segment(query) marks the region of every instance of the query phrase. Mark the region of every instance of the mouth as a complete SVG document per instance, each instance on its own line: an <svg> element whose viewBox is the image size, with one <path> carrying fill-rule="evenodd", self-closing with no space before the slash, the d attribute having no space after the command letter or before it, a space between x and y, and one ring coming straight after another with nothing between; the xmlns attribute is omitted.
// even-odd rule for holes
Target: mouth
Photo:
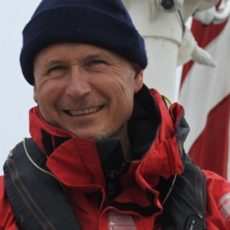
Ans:
<svg viewBox="0 0 230 230"><path fill-rule="evenodd" d="M80 110L64 110L65 113L71 116L81 116L90 115L96 113L101 110L104 106L103 104L102 106L92 107Z"/></svg>

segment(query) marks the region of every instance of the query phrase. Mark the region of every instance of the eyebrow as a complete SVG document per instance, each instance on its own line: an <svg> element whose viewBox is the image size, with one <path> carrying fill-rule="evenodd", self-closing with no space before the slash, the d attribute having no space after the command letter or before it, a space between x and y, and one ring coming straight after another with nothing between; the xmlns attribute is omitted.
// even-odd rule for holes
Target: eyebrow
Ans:
<svg viewBox="0 0 230 230"><path fill-rule="evenodd" d="M109 60L111 60L111 57L108 57L110 56L105 53L96 53L94 54L90 54L85 56L83 59L84 60L98 58L103 58Z"/></svg>
<svg viewBox="0 0 230 230"><path fill-rule="evenodd" d="M60 59L51 59L53 60L48 60L48 61L44 63L44 67L46 67L56 65L62 64L66 61L64 61Z"/></svg>
<svg viewBox="0 0 230 230"><path fill-rule="evenodd" d="M66 63L70 63L69 62L68 58L66 62L66 58L63 56L64 57L57 58L53 57L49 58L48 57L44 64L44 68L46 68L51 66L58 65ZM107 60L112 60L112 59L107 53L103 52L104 53L100 52L94 52L96 53L85 55L85 56L80 58L80 62L86 60L97 58L103 58Z"/></svg>

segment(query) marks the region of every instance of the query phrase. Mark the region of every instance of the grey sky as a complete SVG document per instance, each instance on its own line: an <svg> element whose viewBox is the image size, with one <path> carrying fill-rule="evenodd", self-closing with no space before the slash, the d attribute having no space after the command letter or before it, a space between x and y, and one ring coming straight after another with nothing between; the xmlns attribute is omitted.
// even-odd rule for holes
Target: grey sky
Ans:
<svg viewBox="0 0 230 230"><path fill-rule="evenodd" d="M1 124L0 127L1 134L0 151L0 174L2 174L2 167L3 163L6 158L9 151L11 149L24 137L29 135L28 130L28 110L34 103L32 99L32 87L27 84L22 75L19 63L19 55L22 41L21 32L25 24L29 19L34 9L41 0L33 0L25 1L21 1L2 1L0 9L0 64L1 74L0 97L1 110L0 117Z"/></svg>

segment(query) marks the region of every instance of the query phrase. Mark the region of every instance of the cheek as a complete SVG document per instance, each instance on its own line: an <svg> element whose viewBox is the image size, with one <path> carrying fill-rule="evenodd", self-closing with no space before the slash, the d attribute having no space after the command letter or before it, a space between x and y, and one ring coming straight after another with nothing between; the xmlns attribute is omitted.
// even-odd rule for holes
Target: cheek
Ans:
<svg viewBox="0 0 230 230"><path fill-rule="evenodd" d="M126 78L119 76L114 76L107 81L101 82L100 86L99 87L104 90L104 95L107 96L112 103L111 104L118 110L122 113L126 113L131 110L131 112L133 107L134 93L134 79L131 77L126 77Z"/></svg>
<svg viewBox="0 0 230 230"><path fill-rule="evenodd" d="M38 102L46 102L56 100L54 99L60 97L62 90L61 84L56 84L59 83L52 80L39 80L41 81L37 81L36 84L35 92L36 98Z"/></svg>
<svg viewBox="0 0 230 230"><path fill-rule="evenodd" d="M125 88L121 88L114 93L116 94L113 98L113 102L114 108L112 112L113 112L114 119L119 120L123 120L127 121L130 117L132 113L133 109L134 98L133 97L133 91L130 89Z"/></svg>
<svg viewBox="0 0 230 230"><path fill-rule="evenodd" d="M125 97L129 97L133 96L134 92L134 81L133 77L128 76L124 77L120 76L116 78L115 78L113 83L112 84L113 86L120 95Z"/></svg>
<svg viewBox="0 0 230 230"><path fill-rule="evenodd" d="M35 96L36 102L42 115L46 120L50 121L51 117L54 116L55 110L59 101L61 97L60 94L60 89L52 84L38 84L35 90Z"/></svg>

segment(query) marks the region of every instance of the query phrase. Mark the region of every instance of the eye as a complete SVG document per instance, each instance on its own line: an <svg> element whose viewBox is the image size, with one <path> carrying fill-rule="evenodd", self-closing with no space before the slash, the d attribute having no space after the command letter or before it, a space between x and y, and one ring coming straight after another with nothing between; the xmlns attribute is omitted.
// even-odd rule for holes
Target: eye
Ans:
<svg viewBox="0 0 230 230"><path fill-rule="evenodd" d="M92 60L88 60L86 64L87 67L97 67L101 66L108 65L107 61L106 61L102 59L90 59Z"/></svg>
<svg viewBox="0 0 230 230"><path fill-rule="evenodd" d="M47 71L47 75L54 75L64 73L68 70L68 67L64 65L57 65L50 67Z"/></svg>

